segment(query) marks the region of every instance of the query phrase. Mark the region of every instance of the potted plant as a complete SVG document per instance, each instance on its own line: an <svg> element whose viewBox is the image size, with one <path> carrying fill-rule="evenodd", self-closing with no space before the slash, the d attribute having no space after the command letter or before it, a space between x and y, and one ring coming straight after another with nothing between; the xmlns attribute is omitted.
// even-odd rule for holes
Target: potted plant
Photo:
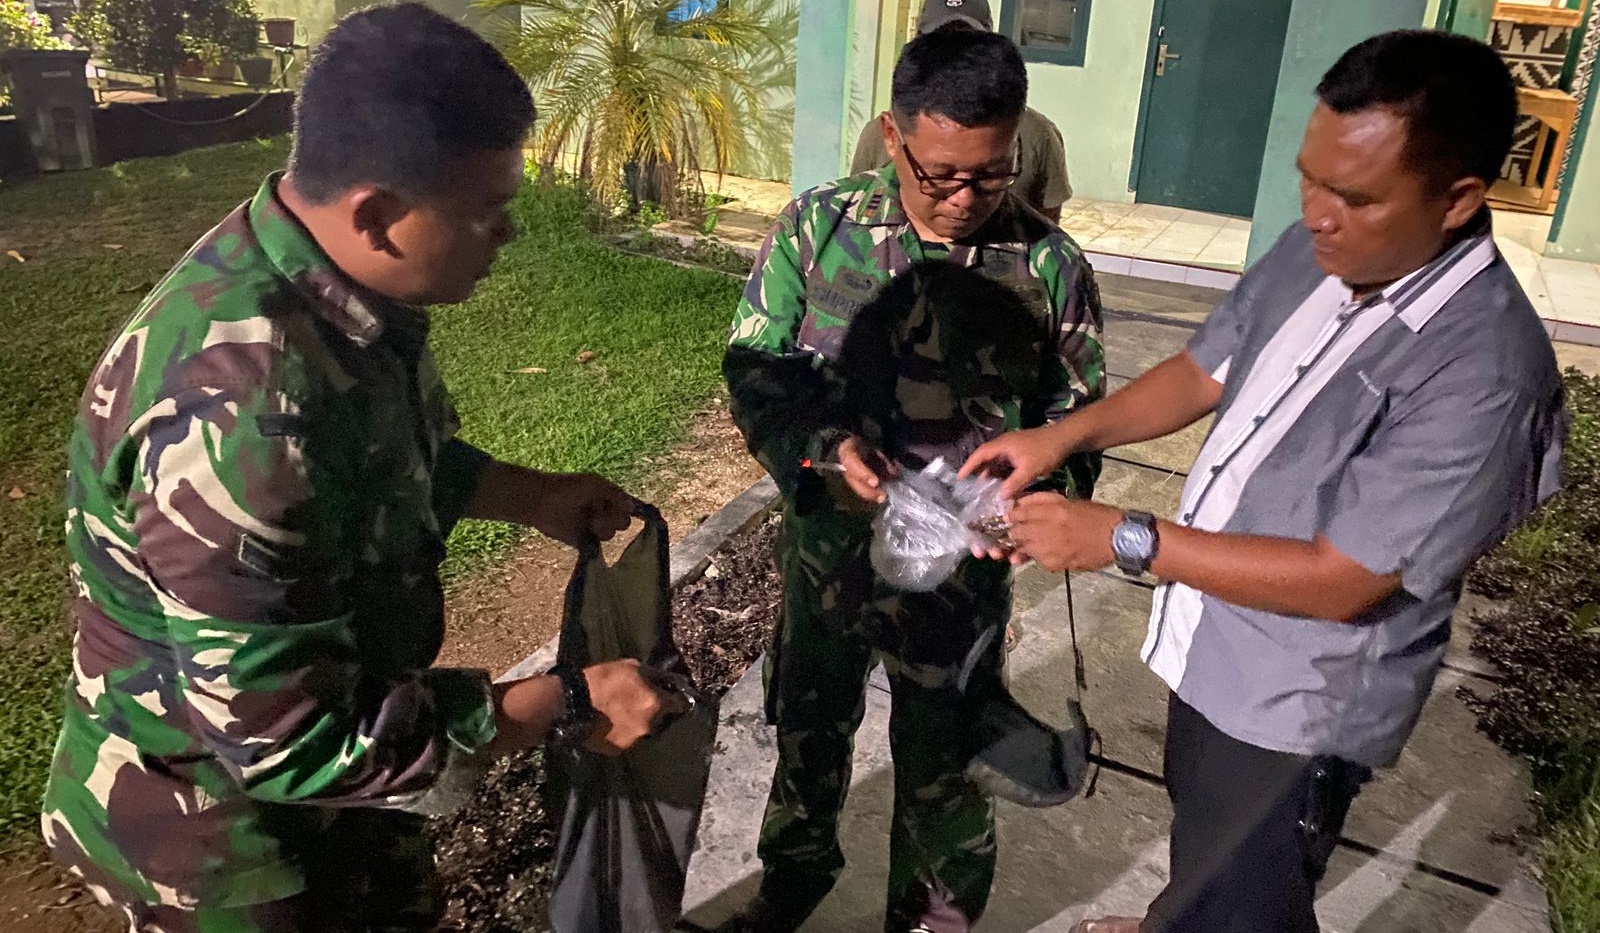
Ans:
<svg viewBox="0 0 1600 933"><path fill-rule="evenodd" d="M268 45L273 47L284 48L292 47L295 42L295 33L296 21L292 18L270 18L265 20L263 24Z"/></svg>
<svg viewBox="0 0 1600 933"><path fill-rule="evenodd" d="M238 78L238 62L255 56L259 45L260 22L250 0L214 0L214 2L194 5L185 25L184 46L193 56L205 64L208 76L220 80L232 81Z"/></svg>
<svg viewBox="0 0 1600 933"><path fill-rule="evenodd" d="M160 77L163 94L170 99L177 97L177 74L203 73L207 63L220 63L225 55L255 53L256 17L247 0L100 0L106 24L105 52L110 64L117 68Z"/></svg>

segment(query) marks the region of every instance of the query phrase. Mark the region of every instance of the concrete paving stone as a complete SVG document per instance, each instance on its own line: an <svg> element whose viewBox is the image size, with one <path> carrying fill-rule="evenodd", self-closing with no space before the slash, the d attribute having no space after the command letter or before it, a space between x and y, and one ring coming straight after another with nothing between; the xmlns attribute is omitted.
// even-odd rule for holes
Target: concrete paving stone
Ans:
<svg viewBox="0 0 1600 933"><path fill-rule="evenodd" d="M1163 205L1145 203L1139 203L1129 216L1137 218L1154 220L1170 223L1178 220L1186 213L1181 209Z"/></svg>
<svg viewBox="0 0 1600 933"><path fill-rule="evenodd" d="M1184 349L1195 331L1190 327L1141 319L1111 318L1106 321L1104 332L1106 366L1108 373L1129 378L1134 378Z"/></svg>
<svg viewBox="0 0 1600 933"><path fill-rule="evenodd" d="M1087 244L1104 235L1119 218L1106 217L1092 213L1084 213L1068 218L1064 218L1061 225L1063 230L1082 248Z"/></svg>
<svg viewBox="0 0 1600 933"><path fill-rule="evenodd" d="M1184 284L1190 268L1179 263L1158 260L1165 260L1171 257L1150 250L1141 251L1141 258L1132 259L1129 271L1130 276L1141 279L1158 281L1173 284ZM1193 261L1194 257L1185 255L1181 261Z"/></svg>
<svg viewBox="0 0 1600 933"><path fill-rule="evenodd" d="M1549 927L1543 908L1529 909L1516 902L1494 897L1443 880L1393 860L1372 858L1342 847L1335 851L1328 874L1320 888L1317 910L1323 933L1548 933ZM1425 820L1408 829L1408 835L1395 841L1398 848L1406 850L1426 827ZM1517 884L1525 891L1529 883L1525 871Z"/></svg>
<svg viewBox="0 0 1600 933"><path fill-rule="evenodd" d="M1133 209L1133 205L1102 203L1096 203L1074 211L1070 217L1075 224L1089 224L1102 225L1107 228L1126 217ZM1064 226L1065 231L1082 242L1083 238L1078 235L1074 226Z"/></svg>
<svg viewBox="0 0 1600 933"><path fill-rule="evenodd" d="M1142 255L1142 252L1160 231L1158 224L1148 224L1123 220L1103 234L1084 244L1085 248L1092 251L1135 257Z"/></svg>
<svg viewBox="0 0 1600 933"><path fill-rule="evenodd" d="M1189 427L1172 435L1135 444L1114 448L1107 452L1114 456L1144 464L1157 469L1187 473L1197 457L1211 424L1209 416ZM1121 390L1132 380L1112 375L1108 380L1107 390L1108 394Z"/></svg>
<svg viewBox="0 0 1600 933"><path fill-rule="evenodd" d="M1087 244L1083 244L1085 248L1084 256L1097 275L1104 274L1114 274L1127 277L1131 267L1132 260L1128 257L1095 251L1088 248Z"/></svg>
<svg viewBox="0 0 1600 933"><path fill-rule="evenodd" d="M1346 837L1374 846L1387 847L1407 827L1426 817L1431 824L1417 843L1418 858L1426 863L1499 887L1508 884L1520 871L1524 853L1516 841L1534 824L1528 801L1531 784L1524 765L1504 753L1476 729L1476 719L1456 695L1456 688L1467 678L1455 671L1441 671L1422 717L1396 766L1380 773L1357 800L1345 830Z"/></svg>
<svg viewBox="0 0 1600 933"><path fill-rule="evenodd" d="M1220 221L1209 223L1198 223L1180 218L1159 235L1150 245L1150 250L1183 252L1191 256L1199 256L1223 230ZM1148 258L1161 258L1155 256Z"/></svg>
<svg viewBox="0 0 1600 933"><path fill-rule="evenodd" d="M1176 514L1185 480L1181 472L1134 465L1114 460L1106 460L1100 478L1096 485L1094 498L1098 501L1126 509L1144 510L1160 516L1171 516Z"/></svg>
<svg viewBox="0 0 1600 933"><path fill-rule="evenodd" d="M1555 346L1558 362L1563 368L1575 367L1591 375L1600 375L1600 347L1558 342Z"/></svg>
<svg viewBox="0 0 1600 933"><path fill-rule="evenodd" d="M1119 270L1103 269L1100 263L1095 264L1096 278L1101 290L1102 302L1107 311L1107 328L1112 328L1124 317L1154 319L1186 327L1191 331L1199 326L1226 293L1226 289L1190 283L1187 274L1184 282L1165 282L1131 276L1132 260L1127 260L1127 268ZM1198 274L1209 272L1190 268L1189 272Z"/></svg>
<svg viewBox="0 0 1600 933"><path fill-rule="evenodd" d="M1227 264L1234 267L1242 269L1245 261L1249 239L1249 231L1225 228L1215 236L1199 254L1200 260Z"/></svg>
<svg viewBox="0 0 1600 933"><path fill-rule="evenodd" d="M1504 754L1476 730L1475 717L1456 696L1456 688L1465 682L1485 690L1493 686L1453 670L1442 670L1418 726L1395 768L1381 771L1356 801L1345 834L1357 842L1383 849L1426 814L1434 814L1416 850L1423 861L1494 886L1505 886L1519 873L1523 855L1515 840L1532 822L1527 803L1530 781L1520 762ZM1101 575L1074 575L1075 607L1090 688L1084 699L1085 710L1103 737L1105 756L1150 773L1160 773L1167 689L1139 660L1151 598L1151 591ZM1071 684L1071 656L1063 611L1053 620L1037 611L1012 659L1022 672L1012 678L1012 690L1030 709L1047 710Z"/></svg>
<svg viewBox="0 0 1600 933"><path fill-rule="evenodd" d="M1503 840L1525 820L1526 777L1473 731L1469 713L1454 699L1451 678L1443 677L1401 767L1377 780L1358 801L1346 834L1362 844L1388 851L1377 860L1347 848L1337 852L1321 905L1330 932L1385 933L1397 930L1543 931L1542 901L1516 850ZM1134 776L1106 769L1096 797L1043 811L999 804L1000 864L990 909L980 931L1067 931L1079 918L1110 913L1137 913L1165 881L1165 833L1171 816L1161 787ZM1166 688L1138 660L1151 591L1106 574L1075 575L1074 601L1090 687L1083 701L1109 758L1145 772L1159 772ZM724 702L723 754L714 769L708 815L691 871L691 920L704 927L718 923L752 895L759 869L752 852L773 758L770 738L760 720L760 684L749 674ZM887 823L892 803L892 773L887 757L887 697L876 690L868 692L868 713L857 743L855 780L840 830L849 865L839 885L805 929L809 931L872 930L880 927L887 866ZM1017 575L1017 610L1024 637L1008 660L1013 691L1037 716L1052 721L1072 688L1072 656L1065 623L1065 593L1054 576L1030 567ZM1500 899L1415 869L1417 860L1503 891Z"/></svg>
<svg viewBox="0 0 1600 933"><path fill-rule="evenodd" d="M1179 265L1178 275L1182 276L1187 270L1181 265L1197 262L1199 251L1176 248L1159 248L1152 246L1142 251L1139 259L1153 261L1149 264L1161 267L1164 274L1166 265ZM1165 276L1153 275L1142 267L1130 266L1130 272L1137 276L1151 278L1161 278ZM1170 281L1181 282L1182 277Z"/></svg>
<svg viewBox="0 0 1600 933"><path fill-rule="evenodd" d="M1175 434L1136 444L1114 448L1107 452L1113 456L1128 459L1180 474L1180 483L1193 464L1206 436L1212 419L1208 416L1195 424Z"/></svg>

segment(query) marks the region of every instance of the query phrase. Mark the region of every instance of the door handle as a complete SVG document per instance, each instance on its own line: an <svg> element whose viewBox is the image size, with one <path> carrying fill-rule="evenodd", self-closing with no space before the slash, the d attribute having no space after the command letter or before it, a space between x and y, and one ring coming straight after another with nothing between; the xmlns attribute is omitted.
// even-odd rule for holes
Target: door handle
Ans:
<svg viewBox="0 0 1600 933"><path fill-rule="evenodd" d="M1162 42L1158 46L1158 51L1155 72L1156 76L1164 76L1166 73L1166 64L1168 60L1175 60L1181 58L1181 55L1169 52L1167 43Z"/></svg>

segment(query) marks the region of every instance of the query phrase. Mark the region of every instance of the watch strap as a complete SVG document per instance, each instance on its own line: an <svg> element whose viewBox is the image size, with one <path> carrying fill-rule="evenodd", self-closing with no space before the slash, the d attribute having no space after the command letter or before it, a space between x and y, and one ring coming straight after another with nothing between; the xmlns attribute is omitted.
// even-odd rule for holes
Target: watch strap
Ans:
<svg viewBox="0 0 1600 933"><path fill-rule="evenodd" d="M559 679L562 688L563 706L561 715L557 718L554 728L558 739L565 742L577 740L595 717L595 713L584 672L575 666L567 664L557 664L549 673Z"/></svg>

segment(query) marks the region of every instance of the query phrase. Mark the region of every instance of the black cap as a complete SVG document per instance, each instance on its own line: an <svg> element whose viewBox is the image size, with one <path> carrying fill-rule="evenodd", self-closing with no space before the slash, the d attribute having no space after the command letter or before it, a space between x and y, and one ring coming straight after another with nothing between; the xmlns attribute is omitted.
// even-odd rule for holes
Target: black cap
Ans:
<svg viewBox="0 0 1600 933"><path fill-rule="evenodd" d="M960 23L985 32L993 31L993 19L988 0L926 0L918 20L918 32L924 34L954 23Z"/></svg>

